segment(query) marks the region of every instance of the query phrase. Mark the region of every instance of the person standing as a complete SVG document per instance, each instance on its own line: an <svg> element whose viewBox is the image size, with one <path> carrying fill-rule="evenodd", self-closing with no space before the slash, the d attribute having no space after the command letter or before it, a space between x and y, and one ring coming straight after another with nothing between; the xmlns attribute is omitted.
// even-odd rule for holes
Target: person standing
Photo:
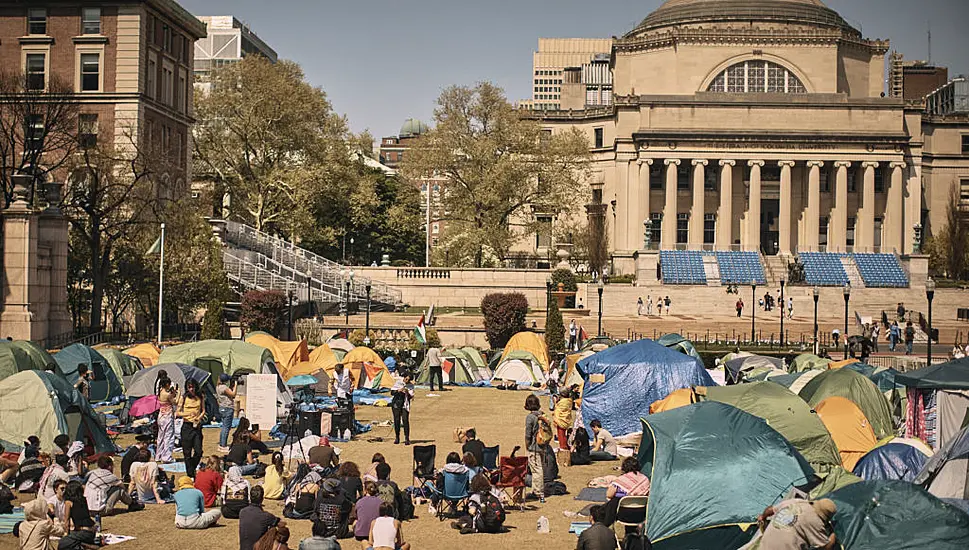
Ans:
<svg viewBox="0 0 969 550"><path fill-rule="evenodd" d="M539 419L542 415L540 402L537 396L531 394L526 397L524 408L530 413L526 416L525 425L525 437L526 449L529 453L528 460L528 465L532 475L532 491L541 503L545 503L544 494L544 465L545 455L549 448L548 442L541 443L538 439L542 421L548 423L547 419Z"/></svg>
<svg viewBox="0 0 969 550"><path fill-rule="evenodd" d="M895 352L897 344L900 340L901 335L901 331L897 320L892 323L889 329L888 339L889 341L889 348L891 352Z"/></svg>
<svg viewBox="0 0 969 550"><path fill-rule="evenodd" d="M403 427L405 439L405 445L411 445L409 437L410 432L409 413L410 415L411 402L415 394L411 374L407 373L403 378L395 383L391 390L392 399L391 404L395 434L395 445L400 443L400 437L401 427Z"/></svg>
<svg viewBox="0 0 969 550"><path fill-rule="evenodd" d="M666 309L667 315L668 317L671 313L671 302L672 304L670 297L667 295L664 300L664 304Z"/></svg>
<svg viewBox="0 0 969 550"><path fill-rule="evenodd" d="M181 399L176 415L182 418L181 441L186 468L186 473L189 477L194 479L197 467L202 457L203 440L202 423L205 416L204 405L200 390L196 381L191 379L186 381L185 394Z"/></svg>
<svg viewBox="0 0 969 550"><path fill-rule="evenodd" d="M788 314L788 318L789 320L793 318L793 310L794 308L793 297L789 297L788 300L787 306Z"/></svg>
<svg viewBox="0 0 969 550"><path fill-rule="evenodd" d="M443 384L443 377L441 351L438 347L431 347L427 350L426 357L430 374L430 390L434 392L434 383L436 377L437 378L440 391L444 391Z"/></svg>
<svg viewBox="0 0 969 550"><path fill-rule="evenodd" d="M906 327L904 331L904 340L906 348L906 355L911 355L913 351L914 340L915 336L915 332L912 321L909 321L906 323Z"/></svg>
<svg viewBox="0 0 969 550"><path fill-rule="evenodd" d="M571 428L574 422L574 414L573 412L574 404L570 388L564 388L561 392L561 394L555 405L553 412L553 422L555 426L560 450L569 450L568 439L568 429Z"/></svg>
<svg viewBox="0 0 969 550"><path fill-rule="evenodd" d="M158 412L157 425L156 452L156 461L163 463L173 463L172 453L174 448L175 432L175 407L178 397L178 387L173 385L166 372L161 370L156 381L156 393L160 407Z"/></svg>
<svg viewBox="0 0 969 550"><path fill-rule="evenodd" d="M637 313L638 317L643 315L644 301L642 297L640 295L637 300Z"/></svg>
<svg viewBox="0 0 969 550"><path fill-rule="evenodd" d="M653 302L650 294L647 297L646 308L647 316L652 316Z"/></svg>
<svg viewBox="0 0 969 550"><path fill-rule="evenodd" d="M570 351L573 351L577 349L577 327L575 319L571 319L569 326L569 342L568 346Z"/></svg>
<svg viewBox="0 0 969 550"><path fill-rule="evenodd" d="M88 366L84 364L80 364L77 369L78 375L78 380L74 383L74 387L86 400L90 401L90 372Z"/></svg>
<svg viewBox="0 0 969 550"><path fill-rule="evenodd" d="M331 380L331 394L340 399L345 399L352 394L354 384L354 380L352 374L345 367L342 363L337 363L334 368L334 374Z"/></svg>
<svg viewBox="0 0 969 550"><path fill-rule="evenodd" d="M841 346L839 345L841 334L840 329L836 328L832 330L832 338L835 350L836 349L837 349Z"/></svg>
<svg viewBox="0 0 969 550"><path fill-rule="evenodd" d="M744 301L740 298L739 297L735 305L736 310L738 319L739 317L741 319L744 306Z"/></svg>
<svg viewBox="0 0 969 550"><path fill-rule="evenodd" d="M881 328L881 322L876 322L872 328L872 333L871 337L872 349L875 353L879 351L878 340L880 336Z"/></svg>
<svg viewBox="0 0 969 550"><path fill-rule="evenodd" d="M220 435L218 451L222 453L228 453L228 439L232 424L234 413L234 409L233 402L236 396L236 384L228 374L222 373L219 378L219 383L216 387L216 397L219 409L219 416L221 423Z"/></svg>

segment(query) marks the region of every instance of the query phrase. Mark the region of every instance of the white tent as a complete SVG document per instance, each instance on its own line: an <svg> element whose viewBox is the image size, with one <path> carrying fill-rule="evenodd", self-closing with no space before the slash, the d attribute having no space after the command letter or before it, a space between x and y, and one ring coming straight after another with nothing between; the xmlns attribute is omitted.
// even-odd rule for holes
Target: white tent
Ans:
<svg viewBox="0 0 969 550"><path fill-rule="evenodd" d="M493 376L493 380L510 381L514 381L519 384L543 384L547 381L539 363L520 359L508 359L500 363Z"/></svg>

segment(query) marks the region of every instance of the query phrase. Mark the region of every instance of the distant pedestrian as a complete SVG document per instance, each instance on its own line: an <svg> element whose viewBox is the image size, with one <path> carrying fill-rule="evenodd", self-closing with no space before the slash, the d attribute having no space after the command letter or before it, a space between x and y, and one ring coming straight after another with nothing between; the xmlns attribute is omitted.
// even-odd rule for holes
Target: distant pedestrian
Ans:
<svg viewBox="0 0 969 550"><path fill-rule="evenodd" d="M913 348L915 336L915 330L911 321L906 322L906 327L904 331L904 339L906 350L906 355L911 355L913 351Z"/></svg>
<svg viewBox="0 0 969 550"><path fill-rule="evenodd" d="M644 301L642 297L640 295L637 300L637 313L638 317L643 315L644 305Z"/></svg>
<svg viewBox="0 0 969 550"><path fill-rule="evenodd" d="M664 300L664 304L666 308L667 314L668 315L672 314L671 313L671 300L669 296L667 295Z"/></svg>
<svg viewBox="0 0 969 550"><path fill-rule="evenodd" d="M880 322L873 325L871 340L872 344L872 349L875 353L879 351L878 340L880 336L881 328L881 324Z"/></svg>
<svg viewBox="0 0 969 550"><path fill-rule="evenodd" d="M901 337L901 330L898 324L898 322L896 319L889 328L888 338L889 342L889 351L894 352Z"/></svg>
<svg viewBox="0 0 969 550"><path fill-rule="evenodd" d="M832 338L834 345L836 349L840 346L839 345L841 334L839 329L835 328L832 332Z"/></svg>
<svg viewBox="0 0 969 550"><path fill-rule="evenodd" d="M441 350L437 347L432 347L427 350L426 357L428 364L430 376L430 390L434 392L434 382L437 378L439 389L440 391L444 391L443 384L443 375L441 354Z"/></svg>
<svg viewBox="0 0 969 550"><path fill-rule="evenodd" d="M742 317L743 307L744 309L744 303L742 299L740 298L739 297L735 305L737 313L738 318Z"/></svg>
<svg viewBox="0 0 969 550"><path fill-rule="evenodd" d="M653 302L652 298L648 294L647 298L646 307L647 316L652 316Z"/></svg>
<svg viewBox="0 0 969 550"><path fill-rule="evenodd" d="M658 316L662 317L663 311L663 305L664 303L662 298L658 298L657 303Z"/></svg>
<svg viewBox="0 0 969 550"><path fill-rule="evenodd" d="M569 326L569 350L574 352L577 348L577 327L575 319L571 319Z"/></svg>
<svg viewBox="0 0 969 550"><path fill-rule="evenodd" d="M789 296L788 301L787 307L788 313L788 318L789 320L793 318L793 309L794 307L793 298Z"/></svg>

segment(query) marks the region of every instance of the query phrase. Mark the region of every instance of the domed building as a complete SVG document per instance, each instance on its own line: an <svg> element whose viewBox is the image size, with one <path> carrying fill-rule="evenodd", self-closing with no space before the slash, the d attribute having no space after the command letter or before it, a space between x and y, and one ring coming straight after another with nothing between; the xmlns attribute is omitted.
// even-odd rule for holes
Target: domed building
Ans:
<svg viewBox="0 0 969 550"><path fill-rule="evenodd" d="M667 250L742 250L786 257L809 251L913 253L918 248L918 232L941 227L950 186L961 181L954 171L937 169L938 181L929 176L933 157L925 151L933 141L923 133L924 105L885 96L884 73L889 41L868 38L820 0L668 0L633 29L614 41L609 66L613 97L611 105L586 105L584 80L589 68L566 68L560 110L535 114L554 133L574 126L587 134L595 161L591 185L594 198L600 196L606 212L614 272L633 273L643 269L644 248ZM956 167L969 184L969 164ZM958 143L959 135L948 135L945 143Z"/></svg>

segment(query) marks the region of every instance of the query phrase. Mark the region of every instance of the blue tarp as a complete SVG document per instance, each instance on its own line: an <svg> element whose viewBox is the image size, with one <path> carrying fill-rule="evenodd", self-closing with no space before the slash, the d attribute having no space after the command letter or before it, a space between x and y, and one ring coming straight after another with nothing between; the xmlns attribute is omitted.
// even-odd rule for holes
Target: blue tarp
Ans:
<svg viewBox="0 0 969 550"><path fill-rule="evenodd" d="M854 469L853 474L867 481L878 480L898 480L911 482L922 469L929 458L914 446L901 443L890 443L871 450L860 459Z"/></svg>
<svg viewBox="0 0 969 550"><path fill-rule="evenodd" d="M653 402L663 399L675 390L697 386L716 386L700 360L665 347L651 340L640 340L604 350L580 361L577 367L584 380L581 413L587 428L592 419L600 419L604 428L616 436L637 432L641 430L640 418L646 417Z"/></svg>

